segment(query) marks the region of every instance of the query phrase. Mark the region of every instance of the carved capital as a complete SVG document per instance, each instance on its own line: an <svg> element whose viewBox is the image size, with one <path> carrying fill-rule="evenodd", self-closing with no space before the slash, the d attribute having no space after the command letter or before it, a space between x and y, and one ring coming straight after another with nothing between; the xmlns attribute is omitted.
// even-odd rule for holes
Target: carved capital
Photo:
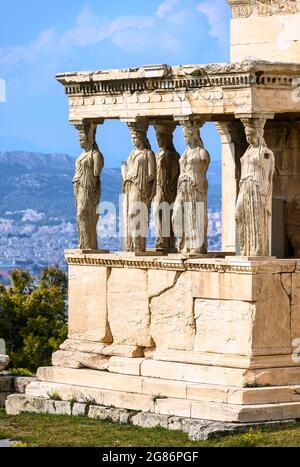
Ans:
<svg viewBox="0 0 300 467"><path fill-rule="evenodd" d="M177 125L175 122L168 120L164 120L158 119L153 122L156 133L165 133L169 135L172 135L175 130Z"/></svg>
<svg viewBox="0 0 300 467"><path fill-rule="evenodd" d="M105 119L103 118L87 119L83 118L81 119L73 119L68 122L76 128L78 127L76 126L88 126L92 124L92 125L96 127L96 126L104 124Z"/></svg>
<svg viewBox="0 0 300 467"><path fill-rule="evenodd" d="M174 121L178 123L182 126L197 126L199 130L204 124L205 124L207 120L200 116L196 115L189 115L185 116L174 116Z"/></svg>

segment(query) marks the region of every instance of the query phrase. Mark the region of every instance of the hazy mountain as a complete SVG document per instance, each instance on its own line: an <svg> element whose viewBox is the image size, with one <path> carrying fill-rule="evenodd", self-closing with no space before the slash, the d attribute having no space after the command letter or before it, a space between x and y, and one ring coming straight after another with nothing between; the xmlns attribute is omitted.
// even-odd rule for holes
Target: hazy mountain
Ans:
<svg viewBox="0 0 300 467"><path fill-rule="evenodd" d="M17 151L13 152L0 152L0 216L4 216L7 211L13 212L26 209L33 209L38 212L44 212L47 218L56 217L69 221L74 221L75 217L72 180L74 173L74 159L65 154L48 154ZM102 200L117 203L121 187L121 177L120 168L112 169L107 168L102 171ZM209 209L219 210L221 201L221 162L213 161L209 170Z"/></svg>

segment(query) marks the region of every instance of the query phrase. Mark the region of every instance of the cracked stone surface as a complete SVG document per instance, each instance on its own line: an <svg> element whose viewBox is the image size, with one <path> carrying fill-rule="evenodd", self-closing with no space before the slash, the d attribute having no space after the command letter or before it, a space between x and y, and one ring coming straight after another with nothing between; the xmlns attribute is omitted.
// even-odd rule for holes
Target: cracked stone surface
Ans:
<svg viewBox="0 0 300 467"><path fill-rule="evenodd" d="M176 275L172 286L168 288L159 295L150 299L151 321L151 335L157 347L163 349L186 350L192 350L194 345L195 333L194 301L192 291L192 285L190 273Z"/></svg>
<svg viewBox="0 0 300 467"><path fill-rule="evenodd" d="M107 291L108 318L114 344L119 344L134 345L148 347L152 347L152 341L150 331L150 314L148 302L147 271L130 269L126 270L117 268L112 270L108 282Z"/></svg>

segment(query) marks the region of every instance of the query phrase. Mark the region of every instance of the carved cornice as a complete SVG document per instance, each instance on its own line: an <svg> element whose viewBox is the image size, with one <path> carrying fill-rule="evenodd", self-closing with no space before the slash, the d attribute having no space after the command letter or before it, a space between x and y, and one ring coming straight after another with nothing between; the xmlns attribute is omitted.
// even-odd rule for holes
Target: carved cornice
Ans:
<svg viewBox="0 0 300 467"><path fill-rule="evenodd" d="M256 14L260 16L269 16L277 14L292 14L300 12L300 4L299 0L227 0L228 4L231 6L234 18L244 17L248 17L252 14Z"/></svg>
<svg viewBox="0 0 300 467"><path fill-rule="evenodd" d="M157 258L147 259L143 258L141 259L107 258L104 255L100 257L93 255L73 255L66 254L66 259L69 266L96 266L114 268L143 269L170 270L184 272L188 271L201 272L255 274L266 272L295 272L295 261L284 262L282 263L279 262L270 264L263 262L255 262L251 264L243 264L239 263L235 264L225 260L221 262L219 260L213 261L209 261L177 259L174 260Z"/></svg>
<svg viewBox="0 0 300 467"><path fill-rule="evenodd" d="M96 266L94 265L105 267L123 268L136 269L159 269L181 271L185 271L184 262L173 261L164 263L162 262L147 260L113 259L100 258L94 257L78 257L66 256L67 261L69 265Z"/></svg>
<svg viewBox="0 0 300 467"><path fill-rule="evenodd" d="M111 70L103 72L77 73L69 73L57 75L58 81L64 85L66 94L71 97L102 96L104 100L109 97L114 105L122 96L142 96L146 101L150 95L177 94L188 92L195 92L210 88L240 88L258 85L268 87L292 87L294 78L300 74L300 66L292 65L271 64L266 62L255 62L246 60L240 63L200 65L176 67L169 67L168 75L149 77L146 67L135 70Z"/></svg>

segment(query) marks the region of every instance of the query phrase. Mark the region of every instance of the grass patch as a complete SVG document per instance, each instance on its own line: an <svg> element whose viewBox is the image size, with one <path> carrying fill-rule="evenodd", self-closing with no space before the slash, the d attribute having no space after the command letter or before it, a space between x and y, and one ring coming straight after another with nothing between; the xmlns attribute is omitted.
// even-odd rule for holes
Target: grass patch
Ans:
<svg viewBox="0 0 300 467"><path fill-rule="evenodd" d="M61 401L62 399L58 391L53 391L50 393L48 393L49 398L52 400L57 401Z"/></svg>
<svg viewBox="0 0 300 467"><path fill-rule="evenodd" d="M144 429L134 426L120 425L110 422L91 419L84 417L72 417L56 415L28 414L23 414L16 416L9 416L5 414L4 410L0 410L0 439L18 440L22 445L37 447L194 447L250 447L279 447L283 446L290 447L300 447L300 423L285 427L252 429L249 433L218 438L213 440L194 442L189 441L187 435L181 432L169 431L161 428L151 429Z"/></svg>

